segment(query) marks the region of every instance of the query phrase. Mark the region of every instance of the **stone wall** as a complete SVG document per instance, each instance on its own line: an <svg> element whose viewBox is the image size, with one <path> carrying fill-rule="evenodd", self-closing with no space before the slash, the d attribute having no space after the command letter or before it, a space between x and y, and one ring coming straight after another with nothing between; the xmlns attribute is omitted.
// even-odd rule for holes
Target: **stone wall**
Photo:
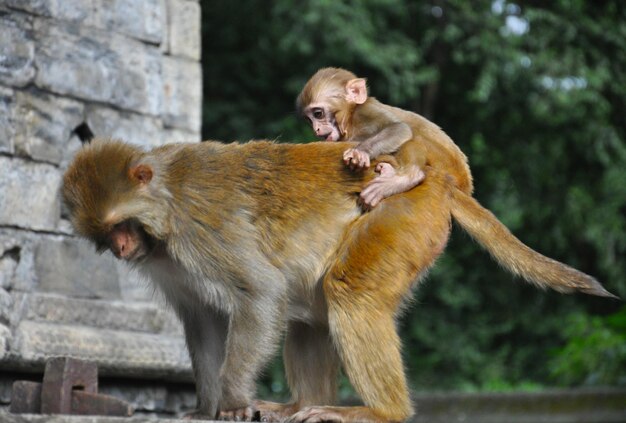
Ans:
<svg viewBox="0 0 626 423"><path fill-rule="evenodd" d="M92 247L74 237L58 196L64 170L78 148L92 135L119 138L148 147L174 141L199 141L201 120L200 11L199 0L0 0L0 372L41 372L48 356L66 355L98 361L102 375L142 378L160 376L170 380L190 380L189 360L177 321L152 299L152 293L128 270L109 255L97 256Z"/></svg>

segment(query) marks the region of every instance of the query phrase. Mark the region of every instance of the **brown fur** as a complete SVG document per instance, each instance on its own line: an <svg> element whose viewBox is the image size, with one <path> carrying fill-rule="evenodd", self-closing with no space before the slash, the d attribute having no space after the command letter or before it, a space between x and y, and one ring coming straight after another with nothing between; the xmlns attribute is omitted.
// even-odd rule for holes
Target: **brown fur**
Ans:
<svg viewBox="0 0 626 423"><path fill-rule="evenodd" d="M283 330L287 326L284 354L287 376L295 401L285 406L258 402L257 406L265 415L282 417L297 411L292 420L399 421L408 418L413 411L407 390L395 320L416 281L423 277L447 244L452 215L500 259L520 255L510 260L524 263L519 270L524 277L537 263L537 257L523 249L507 231L490 232L491 225L501 226L494 217L461 191L452 187L448 177L433 170L423 184L406 193L391 197L365 215L355 203L360 189L373 177L372 172L354 173L344 167L339 154L354 143L315 143L304 145L280 145L264 142L225 145L213 142L168 145L147 152L116 141L96 140L79 152L65 175L63 194L78 233L132 261L161 290L182 321L196 379L199 417L214 418L220 410L238 416L248 417L256 376L273 352ZM560 277L542 282L559 290L577 289L597 295L609 295L594 279L556 262L550 262ZM347 408L329 407L336 401L335 380L340 362L366 406ZM121 247L131 247L148 243L138 254L121 253Z"/></svg>
<svg viewBox="0 0 626 423"><path fill-rule="evenodd" d="M343 141L356 141L362 143L356 148L363 148L363 144L368 144L368 151L374 159L381 154L389 154L400 150L398 165L401 169L416 165L423 167L428 166L451 176L456 187L467 194L471 194L473 190L472 178L466 156L441 128L418 114L383 104L373 97L368 97L364 104L355 104L345 99L345 88L349 82L359 78L351 72L338 68L323 68L314 74L305 85L296 102L298 112L302 115L311 104L329 105L328 112L334 114ZM402 145L410 141L410 145L406 147L409 151L403 152ZM403 129L403 125L408 125L408 136ZM385 130L384 137L378 135ZM379 140L370 141L377 136Z"/></svg>

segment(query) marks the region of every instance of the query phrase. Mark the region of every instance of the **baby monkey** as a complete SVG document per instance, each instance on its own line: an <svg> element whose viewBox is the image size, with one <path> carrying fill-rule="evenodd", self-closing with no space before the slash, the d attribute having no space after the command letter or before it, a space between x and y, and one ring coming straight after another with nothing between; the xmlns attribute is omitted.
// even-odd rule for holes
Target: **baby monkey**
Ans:
<svg viewBox="0 0 626 423"><path fill-rule="evenodd" d="M361 193L360 200L366 208L375 207L381 200L395 194L407 191L421 183L425 177L424 171L429 167L441 170L453 178L455 186L470 195L472 191L472 181L466 157L447 135L436 125L417 114L387 105L368 95L365 79L356 77L352 72L337 68L323 68L314 74L305 85L296 102L298 110L309 122L318 137L327 141L357 141L358 145L345 151L343 157L345 164L355 171L370 167L370 161L382 155L394 154L390 157L382 157L375 170L380 174L371 181Z"/></svg>

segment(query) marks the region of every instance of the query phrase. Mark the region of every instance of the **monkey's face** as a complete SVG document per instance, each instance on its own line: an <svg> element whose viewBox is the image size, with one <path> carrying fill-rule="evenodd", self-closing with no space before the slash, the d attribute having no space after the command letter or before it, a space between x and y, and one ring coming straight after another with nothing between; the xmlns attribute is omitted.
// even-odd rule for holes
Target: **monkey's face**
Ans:
<svg viewBox="0 0 626 423"><path fill-rule="evenodd" d="M155 244L153 238L148 235L142 225L136 219L129 219L113 225L109 233L107 234L106 245L117 258L129 261L138 261L146 257L152 250Z"/></svg>
<svg viewBox="0 0 626 423"><path fill-rule="evenodd" d="M310 105L303 110L303 114L311 126L318 138L328 141L339 141L341 137L341 133L338 127L334 114L329 106L324 103L315 103Z"/></svg>
<svg viewBox="0 0 626 423"><path fill-rule="evenodd" d="M94 140L77 154L64 176L63 196L70 212L71 221L77 233L93 242L99 252L110 249L117 258L134 261L144 257L150 252L155 244L154 237L150 236L143 222L147 221L154 208L145 195L147 185L152 178L152 169L141 162L143 154L138 148L120 142L104 140Z"/></svg>

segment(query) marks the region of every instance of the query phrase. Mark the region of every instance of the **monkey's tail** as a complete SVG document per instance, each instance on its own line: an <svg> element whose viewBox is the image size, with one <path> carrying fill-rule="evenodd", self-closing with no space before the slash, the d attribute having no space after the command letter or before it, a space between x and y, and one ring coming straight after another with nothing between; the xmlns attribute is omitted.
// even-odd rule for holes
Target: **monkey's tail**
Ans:
<svg viewBox="0 0 626 423"><path fill-rule="evenodd" d="M562 263L542 255L528 247L518 239L488 210L482 206L472 197L453 187L453 196L452 215L462 228L466 231L493 256L495 260L508 270L541 288L551 288L559 292L568 293L578 291L588 294L606 297L619 298L609 292L594 278Z"/></svg>

